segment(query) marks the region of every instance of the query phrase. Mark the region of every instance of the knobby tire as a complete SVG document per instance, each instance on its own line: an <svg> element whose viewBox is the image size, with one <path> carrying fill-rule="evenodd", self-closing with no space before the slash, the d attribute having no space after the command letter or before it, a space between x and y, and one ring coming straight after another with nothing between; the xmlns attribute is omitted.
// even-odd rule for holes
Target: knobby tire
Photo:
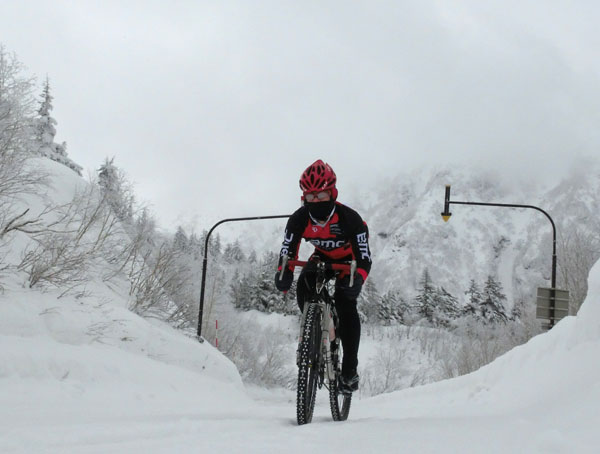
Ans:
<svg viewBox="0 0 600 454"><path fill-rule="evenodd" d="M319 377L319 353L321 334L321 308L316 304L307 303L304 304L309 304L305 321L302 331L302 339L299 345L297 397L297 419L298 425L311 423L314 409Z"/></svg>

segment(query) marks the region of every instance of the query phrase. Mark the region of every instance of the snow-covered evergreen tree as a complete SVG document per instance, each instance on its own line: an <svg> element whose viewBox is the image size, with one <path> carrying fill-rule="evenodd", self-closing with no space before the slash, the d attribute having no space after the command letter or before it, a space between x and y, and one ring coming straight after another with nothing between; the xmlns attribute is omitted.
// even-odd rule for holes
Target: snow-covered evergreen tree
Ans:
<svg viewBox="0 0 600 454"><path fill-rule="evenodd" d="M54 138L56 134L56 120L50 116L50 112L52 109L52 97L50 94L49 80L47 79L43 90L41 103L37 113L38 115L37 119L34 123L34 137L37 147L37 151L41 156L50 157L54 152Z"/></svg>
<svg viewBox="0 0 600 454"><path fill-rule="evenodd" d="M66 141L59 145L53 141L56 134L56 120L50 115L53 108L52 103L53 98L50 93L50 86L49 79L46 78L43 90L41 103L33 123L33 139L35 151L42 156L49 158L66 166L72 169L79 175L81 175L82 167L77 164L67 156L66 147Z"/></svg>
<svg viewBox="0 0 600 454"><path fill-rule="evenodd" d="M210 257L215 257L221 255L222 251L220 235L218 233L213 235L211 234L208 245L208 250L209 248L208 255ZM202 256L204 256L204 248L206 243L206 239L208 234L208 230L204 230L202 234L199 239L201 246Z"/></svg>
<svg viewBox="0 0 600 454"><path fill-rule="evenodd" d="M255 250L253 248L250 253L248 257L248 263L253 264L257 262L257 255Z"/></svg>
<svg viewBox="0 0 600 454"><path fill-rule="evenodd" d="M202 246L198 237L194 231L189 236L187 241L187 245L188 253L196 261L201 259L202 255Z"/></svg>
<svg viewBox="0 0 600 454"><path fill-rule="evenodd" d="M464 293L469 297L463 309L463 314L466 316L472 316L476 317L480 316L480 308L482 300L481 290L477 284L474 279L471 279L468 290Z"/></svg>
<svg viewBox="0 0 600 454"><path fill-rule="evenodd" d="M189 252L189 241L185 232L181 226L178 226L175 234L173 240L173 245L175 249L181 252Z"/></svg>
<svg viewBox="0 0 600 454"><path fill-rule="evenodd" d="M114 157L109 160L108 156L98 170L98 183L114 212L121 221L131 221L133 217L134 206L134 197L131 187L122 171L114 164Z"/></svg>
<svg viewBox="0 0 600 454"><path fill-rule="evenodd" d="M513 321L517 321L521 319L525 312L526 305L524 301L520 300L519 300L514 303L513 309L512 307L509 319Z"/></svg>
<svg viewBox="0 0 600 454"><path fill-rule="evenodd" d="M235 306L240 309L245 310L255 309L264 312L275 312L287 314L294 314L298 312L295 294L295 284L285 296L275 288L274 277L278 257L275 253L268 251L262 257L258 264L253 265L248 273L242 276L236 268L234 277L230 286L232 300Z"/></svg>
<svg viewBox="0 0 600 454"><path fill-rule="evenodd" d="M236 269L232 278L230 285L230 290L231 300L235 307L239 309L249 309L246 305L249 300L249 283L246 276L241 275L238 269Z"/></svg>
<svg viewBox="0 0 600 454"><path fill-rule="evenodd" d="M265 312L278 312L283 313L285 312L284 303L281 293L275 288L272 267L261 266L261 268L251 289L251 298L253 307L254 307Z"/></svg>
<svg viewBox="0 0 600 454"><path fill-rule="evenodd" d="M502 292L502 287L499 281L495 280L492 276L488 276L482 292L481 311L481 316L484 321L489 323L506 322L508 318L506 314L506 309L504 305L506 297Z"/></svg>
<svg viewBox="0 0 600 454"><path fill-rule="evenodd" d="M228 263L232 264L241 262L245 260L245 255L242 250L240 245L239 240L236 239L232 245L231 243L227 244L223 253L224 260Z"/></svg>
<svg viewBox="0 0 600 454"><path fill-rule="evenodd" d="M416 306L417 310L421 317L430 323L434 323L436 308L436 295L435 288L432 282L428 269L424 268L421 279L419 283L420 287L416 290L419 292L415 298Z"/></svg>
<svg viewBox="0 0 600 454"><path fill-rule="evenodd" d="M378 313L378 319L387 325L398 324L408 324L412 321L411 308L404 300L400 292L394 290L390 290L381 297L381 302Z"/></svg>
<svg viewBox="0 0 600 454"><path fill-rule="evenodd" d="M378 322L385 321L385 312L382 306L383 302L382 298L377 289L375 282L372 278L368 278L364 284L358 300L358 306L359 312L368 322Z"/></svg>
<svg viewBox="0 0 600 454"><path fill-rule="evenodd" d="M457 298L446 291L444 287L436 288L436 312L437 326L449 327L452 321L460 317L461 312Z"/></svg>
<svg viewBox="0 0 600 454"><path fill-rule="evenodd" d="M417 311L421 317L433 326L449 327L451 321L460 316L460 310L458 300L442 287L435 287L431 279L428 269L425 267L420 283L419 292L415 299Z"/></svg>

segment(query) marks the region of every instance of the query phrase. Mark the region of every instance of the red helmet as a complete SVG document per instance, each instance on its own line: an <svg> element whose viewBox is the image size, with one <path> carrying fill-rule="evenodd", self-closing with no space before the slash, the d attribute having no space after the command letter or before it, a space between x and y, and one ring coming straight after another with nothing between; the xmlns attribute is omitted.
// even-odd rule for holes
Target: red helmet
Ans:
<svg viewBox="0 0 600 454"><path fill-rule="evenodd" d="M336 175L332 168L321 160L317 160L306 169L302 174L299 183L304 194L312 192L327 190L331 190L333 199L337 199L338 192L336 188Z"/></svg>

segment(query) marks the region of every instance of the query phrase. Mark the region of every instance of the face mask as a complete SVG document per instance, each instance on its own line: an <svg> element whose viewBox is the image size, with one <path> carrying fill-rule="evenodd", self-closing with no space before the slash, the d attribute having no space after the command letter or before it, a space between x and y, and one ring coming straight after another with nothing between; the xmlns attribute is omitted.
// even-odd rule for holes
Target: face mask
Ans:
<svg viewBox="0 0 600 454"><path fill-rule="evenodd" d="M314 219L322 221L326 220L329 216L334 208L335 203L334 199L329 201L319 202L306 203L310 214Z"/></svg>

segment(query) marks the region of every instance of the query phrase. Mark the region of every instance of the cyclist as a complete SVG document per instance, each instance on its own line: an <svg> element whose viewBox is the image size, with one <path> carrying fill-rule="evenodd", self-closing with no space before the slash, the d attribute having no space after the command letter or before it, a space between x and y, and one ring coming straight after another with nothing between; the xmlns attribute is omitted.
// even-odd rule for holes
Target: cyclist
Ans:
<svg viewBox="0 0 600 454"><path fill-rule="evenodd" d="M286 292L291 287L293 280L293 273L291 269L285 269L281 280L282 257L287 256L292 260L297 259L301 238L315 245L315 250L310 259L333 260L357 260L357 269L352 287L350 284L350 275L338 276L335 285L334 302L339 319L339 335L341 339L344 353L340 381L340 390L349 393L357 390L359 379L357 372L359 343L361 327L357 306L357 298L371 268L371 256L368 241L368 227L357 212L337 201L336 175L330 166L318 159L301 174L300 187L303 192L302 200L303 204L288 220L282 245L275 283L278 290ZM298 280L297 289L298 306L302 312L306 297L315 286L315 274L307 267L302 270Z"/></svg>

